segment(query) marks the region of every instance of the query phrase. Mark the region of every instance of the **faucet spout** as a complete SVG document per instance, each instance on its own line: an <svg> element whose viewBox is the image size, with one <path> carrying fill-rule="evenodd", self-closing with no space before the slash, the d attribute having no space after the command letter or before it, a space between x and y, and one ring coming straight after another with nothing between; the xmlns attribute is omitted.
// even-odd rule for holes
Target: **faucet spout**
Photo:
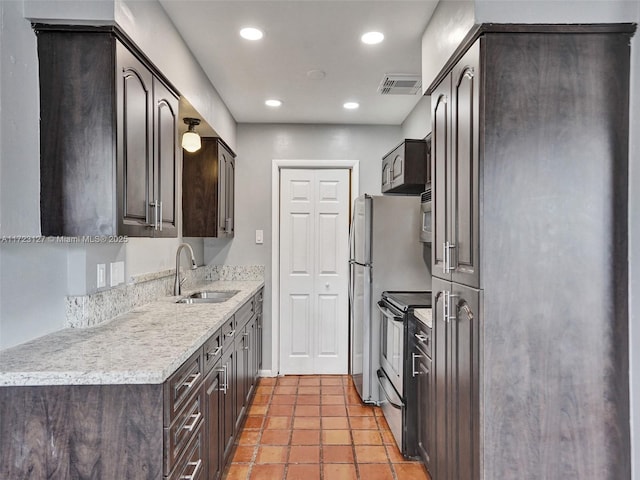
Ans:
<svg viewBox="0 0 640 480"><path fill-rule="evenodd" d="M186 248L190 255L191 269L194 270L197 268L196 262L192 248L189 244L185 243L181 243L177 248L176 257L176 271L174 285L174 296L178 296L181 295L181 286L185 279L180 280L180 255L183 249Z"/></svg>

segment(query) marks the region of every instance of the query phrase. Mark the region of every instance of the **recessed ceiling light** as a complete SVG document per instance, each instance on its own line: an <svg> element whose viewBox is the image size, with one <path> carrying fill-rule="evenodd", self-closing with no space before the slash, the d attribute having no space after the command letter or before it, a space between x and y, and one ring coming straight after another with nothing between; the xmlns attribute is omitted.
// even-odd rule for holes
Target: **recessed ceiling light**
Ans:
<svg viewBox="0 0 640 480"><path fill-rule="evenodd" d="M269 106L270 107L278 107L282 105L282 103L280 100L274 99L269 99L265 101L265 105Z"/></svg>
<svg viewBox="0 0 640 480"><path fill-rule="evenodd" d="M323 70L317 69L312 69L307 72L308 79L309 78L315 80L321 80L325 78L326 74Z"/></svg>
<svg viewBox="0 0 640 480"><path fill-rule="evenodd" d="M359 107L359 104L356 102L347 102L343 104L343 108L351 110L356 109Z"/></svg>
<svg viewBox="0 0 640 480"><path fill-rule="evenodd" d="M363 43L368 44L376 44L381 43L384 39L384 35L380 32L375 31L371 31L366 33L362 35L361 40Z"/></svg>
<svg viewBox="0 0 640 480"><path fill-rule="evenodd" d="M250 27L245 27L247 28L242 28L240 31L240 35L244 38L248 40L253 40L251 41L260 40L263 36L263 32L260 30L256 28Z"/></svg>

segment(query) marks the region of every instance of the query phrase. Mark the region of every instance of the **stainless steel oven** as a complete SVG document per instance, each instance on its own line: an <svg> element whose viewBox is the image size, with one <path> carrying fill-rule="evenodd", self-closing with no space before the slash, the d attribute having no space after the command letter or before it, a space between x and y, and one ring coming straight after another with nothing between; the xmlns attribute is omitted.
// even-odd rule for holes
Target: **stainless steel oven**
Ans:
<svg viewBox="0 0 640 480"><path fill-rule="evenodd" d="M380 388L380 406L392 432L399 449L403 454L407 455L407 425L416 421L407 417L407 396L406 387L408 344L408 320L409 312L416 307L431 307L431 292L393 292L385 291L377 305L380 317L380 369L376 372Z"/></svg>

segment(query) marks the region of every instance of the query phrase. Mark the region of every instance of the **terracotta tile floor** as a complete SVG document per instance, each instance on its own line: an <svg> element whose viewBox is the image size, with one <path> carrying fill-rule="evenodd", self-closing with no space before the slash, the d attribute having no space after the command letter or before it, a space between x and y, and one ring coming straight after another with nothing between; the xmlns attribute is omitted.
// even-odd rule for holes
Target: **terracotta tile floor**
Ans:
<svg viewBox="0 0 640 480"><path fill-rule="evenodd" d="M229 480L427 480L429 476L421 463L405 460L398 450L380 408L363 405L348 376L324 376L290 376L260 379L245 425L239 435L231 464L223 478Z"/></svg>

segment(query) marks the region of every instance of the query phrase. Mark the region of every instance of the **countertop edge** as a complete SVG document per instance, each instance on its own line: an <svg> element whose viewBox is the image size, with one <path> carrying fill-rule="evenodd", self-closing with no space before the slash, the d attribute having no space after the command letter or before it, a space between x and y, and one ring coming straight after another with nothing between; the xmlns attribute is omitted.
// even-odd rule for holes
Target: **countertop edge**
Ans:
<svg viewBox="0 0 640 480"><path fill-rule="evenodd" d="M236 301L234 306L209 326L202 329L197 338L172 358L163 368L153 369L111 369L75 370L71 367L65 371L52 369L0 371L0 388L7 387L68 386L162 384L212 336L243 305L258 293L265 285L264 280L248 280L234 281L214 280L199 284L185 291L181 297L193 292L216 285L221 288L239 283L255 284L255 286L249 286L240 299ZM15 347L7 351L33 348L40 341L63 331L72 330L90 335L92 331L97 332L102 328L117 321L133 321L136 313L141 314L153 315L153 307L174 303L178 297L168 296L142 306L102 324L82 329L64 329ZM194 307L198 313L207 308L214 308L220 304L194 306L186 305L185 312ZM2 368L2 352L0 352L0 368ZM132 319L126 320L129 315Z"/></svg>

